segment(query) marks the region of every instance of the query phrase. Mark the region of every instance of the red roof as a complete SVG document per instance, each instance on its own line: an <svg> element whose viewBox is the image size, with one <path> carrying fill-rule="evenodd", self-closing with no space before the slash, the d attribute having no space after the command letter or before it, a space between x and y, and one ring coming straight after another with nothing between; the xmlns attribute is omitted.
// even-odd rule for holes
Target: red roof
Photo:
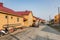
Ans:
<svg viewBox="0 0 60 40"><path fill-rule="evenodd" d="M1 7L0 5L0 11L2 11L8 13L14 13L14 11L5 7Z"/></svg>
<svg viewBox="0 0 60 40"><path fill-rule="evenodd" d="M7 8L3 6L3 3L0 3L0 11L3 12L7 12L5 13L15 15L18 16L27 15L32 11L21 11L17 12L11 9Z"/></svg>
<svg viewBox="0 0 60 40"><path fill-rule="evenodd" d="M38 20L45 21L44 19L40 19Z"/></svg>
<svg viewBox="0 0 60 40"><path fill-rule="evenodd" d="M15 12L15 14L22 16L23 15L27 15L32 11L18 11L20 12Z"/></svg>
<svg viewBox="0 0 60 40"><path fill-rule="evenodd" d="M32 17L36 18L36 20L46 21L44 19L35 17L35 16Z"/></svg>
<svg viewBox="0 0 60 40"><path fill-rule="evenodd" d="M39 18L34 16L32 17L36 18L37 21Z"/></svg>

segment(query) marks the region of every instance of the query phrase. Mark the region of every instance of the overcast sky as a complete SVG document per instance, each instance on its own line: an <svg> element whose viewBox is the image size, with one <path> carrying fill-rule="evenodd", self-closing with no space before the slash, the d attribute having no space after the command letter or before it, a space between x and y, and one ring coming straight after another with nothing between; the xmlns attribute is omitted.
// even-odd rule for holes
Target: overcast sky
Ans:
<svg viewBox="0 0 60 40"><path fill-rule="evenodd" d="M7 7L16 11L20 11L31 10L32 11L34 16L42 18L48 20L50 15L52 19L54 16L54 15L58 14L58 8L60 5L60 0L0 0L0 2L3 2L5 7Z"/></svg>

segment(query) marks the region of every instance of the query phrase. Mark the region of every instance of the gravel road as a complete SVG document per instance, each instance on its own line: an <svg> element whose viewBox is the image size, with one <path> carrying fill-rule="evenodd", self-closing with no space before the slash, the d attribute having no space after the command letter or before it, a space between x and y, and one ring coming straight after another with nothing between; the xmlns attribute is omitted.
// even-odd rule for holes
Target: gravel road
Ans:
<svg viewBox="0 0 60 40"><path fill-rule="evenodd" d="M8 36L4 35L6 36L0 38L0 40L60 40L60 32L57 31L52 28L48 27L50 26L44 25L40 25L39 28L31 27L24 31L20 32L17 33L12 35L13 34L6 35ZM19 31L19 30L18 29L18 31Z"/></svg>

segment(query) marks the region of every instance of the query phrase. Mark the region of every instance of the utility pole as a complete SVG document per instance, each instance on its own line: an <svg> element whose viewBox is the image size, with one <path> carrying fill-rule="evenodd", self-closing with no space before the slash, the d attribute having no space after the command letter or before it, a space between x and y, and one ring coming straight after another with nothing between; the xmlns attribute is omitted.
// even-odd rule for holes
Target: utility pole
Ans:
<svg viewBox="0 0 60 40"><path fill-rule="evenodd" d="M51 18L50 14L49 17L49 23L50 25Z"/></svg>
<svg viewBox="0 0 60 40"><path fill-rule="evenodd" d="M58 18L59 16L58 22L59 20L59 26L60 24L60 7L58 7Z"/></svg>

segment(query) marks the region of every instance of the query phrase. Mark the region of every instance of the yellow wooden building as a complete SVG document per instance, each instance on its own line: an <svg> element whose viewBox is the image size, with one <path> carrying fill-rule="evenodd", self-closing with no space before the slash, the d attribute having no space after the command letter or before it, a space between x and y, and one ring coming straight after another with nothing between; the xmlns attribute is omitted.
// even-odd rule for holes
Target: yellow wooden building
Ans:
<svg viewBox="0 0 60 40"><path fill-rule="evenodd" d="M33 15L32 11L26 11L28 10L24 11L17 12L18 16L20 14L18 13L22 13L20 15L23 17L24 27L28 27L32 26L33 22Z"/></svg>
<svg viewBox="0 0 60 40"><path fill-rule="evenodd" d="M0 29L4 29L4 27L11 27L11 26L16 28L23 27L23 26L28 27L32 25L33 23L33 16L32 11L26 11L20 12L22 11L18 12L17 12L13 10L3 6L3 3L0 3Z"/></svg>
<svg viewBox="0 0 60 40"><path fill-rule="evenodd" d="M29 11L29 14L27 15L22 16L25 18L24 22L24 26L28 27L31 26L32 26L33 22L33 16L32 11Z"/></svg>

